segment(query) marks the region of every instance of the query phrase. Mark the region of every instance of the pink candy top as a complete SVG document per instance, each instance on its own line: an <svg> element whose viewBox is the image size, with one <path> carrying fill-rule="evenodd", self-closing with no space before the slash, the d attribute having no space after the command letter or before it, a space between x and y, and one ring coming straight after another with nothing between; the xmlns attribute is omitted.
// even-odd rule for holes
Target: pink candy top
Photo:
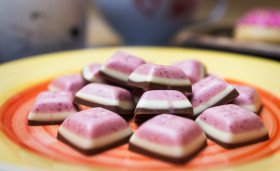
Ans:
<svg viewBox="0 0 280 171"><path fill-rule="evenodd" d="M266 26L280 28L280 9L266 8L258 8L260 9L255 9L246 13L244 17L243 17L238 21L238 25L249 25Z"/></svg>
<svg viewBox="0 0 280 171"><path fill-rule="evenodd" d="M97 63L93 63L88 66L91 73L96 74L98 73L100 68L101 68L101 64Z"/></svg>
<svg viewBox="0 0 280 171"><path fill-rule="evenodd" d="M69 74L71 75L66 75L55 78L52 82L51 85L61 90L74 92L74 93L78 91L80 89L85 85L85 82L81 74Z"/></svg>
<svg viewBox="0 0 280 171"><path fill-rule="evenodd" d="M93 74L91 75L94 75L96 78L101 79L101 78L98 73L99 73L100 67L101 69L101 64L97 63L94 63L88 66L89 67L89 71Z"/></svg>
<svg viewBox="0 0 280 171"><path fill-rule="evenodd" d="M223 80L220 79L212 75L209 76L196 83L192 86L192 90L193 96L191 100L193 107L195 107L201 104L207 103L212 97L218 94L222 91L229 86L229 84Z"/></svg>
<svg viewBox="0 0 280 171"><path fill-rule="evenodd" d="M144 64L135 69L133 73L136 73L142 75L147 75L147 76L151 75L156 77L172 79L188 79L188 78L184 72L180 69L176 67L170 66L159 65L153 64Z"/></svg>
<svg viewBox="0 0 280 171"><path fill-rule="evenodd" d="M90 83L82 88L79 92L84 93L90 95L99 96L105 98L113 99L117 100L130 101L134 100L130 92L127 90L123 88L118 87L100 83Z"/></svg>
<svg viewBox="0 0 280 171"><path fill-rule="evenodd" d="M174 90L149 90L151 91L147 91L141 96L140 100L175 100L173 101L178 100L188 100L184 94L182 92Z"/></svg>
<svg viewBox="0 0 280 171"><path fill-rule="evenodd" d="M135 68L136 68L140 65L145 63L145 61L140 58L133 56L124 52L118 51L120 52L117 52L106 62L105 67L116 70L120 72L122 72L128 74L132 73Z"/></svg>
<svg viewBox="0 0 280 171"><path fill-rule="evenodd" d="M169 114L160 114L162 115L158 115L147 121L138 128L135 133L137 136L144 139L158 144L174 146L182 146L187 144L199 136L203 133L202 129L192 120L185 118Z"/></svg>
<svg viewBox="0 0 280 171"><path fill-rule="evenodd" d="M218 106L210 108L206 110L200 114L199 118L206 123L214 127L223 131L235 133L240 133L254 130L259 129L264 127L264 125L261 119L255 114L254 113L243 108L233 104L228 104L226 105Z"/></svg>
<svg viewBox="0 0 280 171"><path fill-rule="evenodd" d="M239 92L239 96L233 101L234 104L241 105L253 105L254 103L254 96L257 92L258 93L255 88L249 86L239 85L233 85L235 89Z"/></svg>
<svg viewBox="0 0 280 171"><path fill-rule="evenodd" d="M196 60L186 60L178 62L172 64L172 66L180 68L187 76L190 80L192 84L196 83L197 82L203 78L205 77L206 73L204 65L200 62ZM201 73L202 72L204 73Z"/></svg>
<svg viewBox="0 0 280 171"><path fill-rule="evenodd" d="M61 126L66 129L82 137L90 139L91 138L97 138L111 134L124 129L128 127L128 125L126 121L121 117L117 114L108 110L102 108L96 107L98 108L93 108L86 110L73 114L65 119Z"/></svg>
<svg viewBox="0 0 280 171"><path fill-rule="evenodd" d="M36 113L48 113L61 112L65 112L76 111L77 110L73 103L72 104L73 99L73 95L71 92L65 91L44 91L46 92L41 92L37 97L35 102L31 110L31 112Z"/></svg>

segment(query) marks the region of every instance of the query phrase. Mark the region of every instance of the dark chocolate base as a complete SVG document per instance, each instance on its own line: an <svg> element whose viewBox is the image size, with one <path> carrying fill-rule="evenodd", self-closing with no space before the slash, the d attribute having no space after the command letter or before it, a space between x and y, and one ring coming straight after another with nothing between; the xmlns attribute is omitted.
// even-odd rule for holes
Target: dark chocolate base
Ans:
<svg viewBox="0 0 280 171"><path fill-rule="evenodd" d="M85 78L82 71L79 73L81 74L83 79L86 84L85 85L92 83L97 83L93 81L93 82L86 79ZM101 79L102 83L111 85L115 85L115 84L109 81L105 80L101 78L100 81Z"/></svg>
<svg viewBox="0 0 280 171"><path fill-rule="evenodd" d="M183 92L192 93L192 87L191 85L177 86L166 85L162 84L158 84L150 82L135 82L129 79L127 83L128 85L141 88L147 90L177 90Z"/></svg>
<svg viewBox="0 0 280 171"><path fill-rule="evenodd" d="M133 109L131 110L125 110L117 106L112 106L100 104L88 101L81 98L75 96L73 102L73 103L82 105L90 107L101 107L112 111L121 115L133 115Z"/></svg>
<svg viewBox="0 0 280 171"><path fill-rule="evenodd" d="M193 94L192 93L184 93L184 94L190 102L191 98L192 100Z"/></svg>
<svg viewBox="0 0 280 171"><path fill-rule="evenodd" d="M215 104L213 105L216 106L227 104L231 102L237 97L239 96L239 94L237 90L235 89L233 89L230 93Z"/></svg>
<svg viewBox="0 0 280 171"><path fill-rule="evenodd" d="M126 88L131 88L131 86L127 84L128 83L121 80L115 78L109 75L108 75L105 73L101 71L100 70L99 74L103 79L114 85L124 86Z"/></svg>
<svg viewBox="0 0 280 171"><path fill-rule="evenodd" d="M259 109L256 113L257 115L261 115L260 114L263 109L263 105L261 105Z"/></svg>
<svg viewBox="0 0 280 171"><path fill-rule="evenodd" d="M205 140L205 143L197 150L193 153L188 155L177 158L172 157L168 156L166 156L152 152L135 145L130 143L129 146L129 150L154 158L171 163L181 165L185 164L187 162L195 156L200 152L207 146L207 142Z"/></svg>
<svg viewBox="0 0 280 171"><path fill-rule="evenodd" d="M135 116L134 117L135 121L142 121L147 120L159 114L165 113L177 115L178 116L187 117L191 118L193 114L193 110L192 107L188 107L190 108L178 109L173 109L175 110L171 112L168 110L154 110L142 108L136 108L135 112Z"/></svg>
<svg viewBox="0 0 280 171"><path fill-rule="evenodd" d="M239 96L239 94L237 90L235 89L233 89L229 94L224 97L219 101L213 105L209 107L209 108L211 107L223 105L227 104L231 102L237 97ZM196 113L193 117L193 119L196 119L200 114L199 112L197 115ZM203 112L202 110L201 114Z"/></svg>
<svg viewBox="0 0 280 171"><path fill-rule="evenodd" d="M53 121L40 121L28 120L28 125L31 126L37 126L52 125L59 125L65 120Z"/></svg>
<svg viewBox="0 0 280 171"><path fill-rule="evenodd" d="M134 115L132 114L127 114L123 115L120 115L122 118L128 122L130 122L134 117Z"/></svg>
<svg viewBox="0 0 280 171"><path fill-rule="evenodd" d="M83 149L73 144L65 138L58 132L57 139L68 145L78 151L84 154L85 155L93 155L98 154L100 153L111 149L122 145L128 143L129 139L131 135L128 136L112 144L106 145L106 146L95 149Z"/></svg>
<svg viewBox="0 0 280 171"><path fill-rule="evenodd" d="M264 141L269 140L269 138L268 134L262 137L252 140L246 142L236 143L226 143L218 140L207 134L206 133L207 138L208 138L212 141L221 146L228 149L236 148L244 146L258 143Z"/></svg>
<svg viewBox="0 0 280 171"><path fill-rule="evenodd" d="M192 107L188 107L188 108L179 109L175 109L172 111L168 110L170 109L164 110L160 109L160 110L155 109L157 110L142 108L136 108L135 113L135 115L148 114L157 114L166 113L173 114L184 115L189 116L187 115L192 116L193 114L193 109Z"/></svg>

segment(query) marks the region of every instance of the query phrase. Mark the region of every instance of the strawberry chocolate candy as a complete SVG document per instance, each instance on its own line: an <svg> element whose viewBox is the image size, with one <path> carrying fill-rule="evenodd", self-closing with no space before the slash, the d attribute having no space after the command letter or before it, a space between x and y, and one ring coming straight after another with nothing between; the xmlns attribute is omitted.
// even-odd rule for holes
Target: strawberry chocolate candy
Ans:
<svg viewBox="0 0 280 171"><path fill-rule="evenodd" d="M121 145L127 143L132 133L132 131L127 122L121 117L117 114L108 110L101 108L94 108L86 110L74 114L67 118L65 120L59 128L57 138L61 141L75 149L80 152L86 155L90 155L97 154Z"/></svg>

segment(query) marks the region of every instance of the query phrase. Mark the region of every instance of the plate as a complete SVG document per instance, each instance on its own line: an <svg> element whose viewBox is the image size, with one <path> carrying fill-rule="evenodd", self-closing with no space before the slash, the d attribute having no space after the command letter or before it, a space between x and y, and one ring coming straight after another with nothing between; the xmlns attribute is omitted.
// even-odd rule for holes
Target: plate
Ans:
<svg viewBox="0 0 280 171"><path fill-rule="evenodd" d="M280 129L280 82L279 78L280 68L280 64L277 62L249 56L205 50L201 50L177 48L155 47L112 47L108 48L88 49L55 53L32 57L0 65L0 152L0 168L12 165L16 168L27 168L51 170L155 170L181 170L185 169L194 170L232 170L243 171L247 170L264 171L280 170L280 137L279 133ZM45 126L31 127L27 126L27 116L37 95L41 91L46 90L48 84L53 78L64 74L81 72L81 68L86 65L95 62L104 63L112 54L118 50L122 50L140 57L150 62L167 65L180 60L192 58L198 59L206 65L209 73L214 73L223 77L230 82L252 85L258 89L261 95L264 107L260 115L268 129L271 140L257 144L231 150L225 150L214 143L208 140L208 147L192 160L186 164L178 166L163 162L128 151L128 145L127 144L95 156L86 157L60 142L56 140L56 135L58 126ZM131 128L136 129L136 125L130 122Z"/></svg>

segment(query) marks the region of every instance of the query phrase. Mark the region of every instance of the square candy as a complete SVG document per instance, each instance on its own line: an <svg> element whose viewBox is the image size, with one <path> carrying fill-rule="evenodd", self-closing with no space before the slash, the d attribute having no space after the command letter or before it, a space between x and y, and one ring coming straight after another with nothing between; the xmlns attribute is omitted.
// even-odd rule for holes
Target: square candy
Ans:
<svg viewBox="0 0 280 171"><path fill-rule="evenodd" d="M58 77L53 80L48 87L49 90L52 91L69 91L75 94L75 93L83 87L86 83L81 74L68 74L70 75L66 75Z"/></svg>
<svg viewBox="0 0 280 171"><path fill-rule="evenodd" d="M178 116L167 114L161 114L147 121L139 127L131 137L129 141L129 149L135 152L159 159L165 161L177 164L183 164L189 160L202 150L207 145L206 141L206 137L204 133L200 127L192 120Z"/></svg>
<svg viewBox="0 0 280 171"><path fill-rule="evenodd" d="M152 64L143 64L136 68L130 75L128 80L128 84L132 86L137 87L148 90L177 90L183 92L187 92L191 93L192 89L190 81L184 72L180 69L176 67Z"/></svg>
<svg viewBox="0 0 280 171"><path fill-rule="evenodd" d="M65 119L59 128L57 138L61 141L82 153L86 155L91 155L103 152L110 149L121 145L127 143L132 133L132 131L127 122L121 117L117 114L108 110L101 108L93 108L91 109L85 110L74 114Z"/></svg>
<svg viewBox="0 0 280 171"><path fill-rule="evenodd" d="M234 100L239 94L236 89L225 81L218 78L212 75L211 75L194 84L193 87L193 92L191 100L194 112L194 117L196 117L202 112L208 108L215 106L226 104Z"/></svg>
<svg viewBox="0 0 280 171"><path fill-rule="evenodd" d="M72 93L71 92L63 91L44 91L46 92L41 92L37 97L28 117L28 125L32 126L39 125L50 125L61 124L65 118L78 111L78 108L72 103L74 98Z"/></svg>
<svg viewBox="0 0 280 171"><path fill-rule="evenodd" d="M228 104L226 105L218 106L210 108L201 113L201 114L196 120L196 121L204 131L211 140L222 146L226 148L233 148L260 142L269 139L267 130L265 126L259 116L239 106L232 104Z"/></svg>
<svg viewBox="0 0 280 171"><path fill-rule="evenodd" d="M140 65L145 63L145 61L140 58L137 57L126 53L124 52L118 51L120 52L117 52L101 67L100 72L100 76L105 79L111 82L113 82L122 86L127 86L127 81L129 76L133 71L135 69Z"/></svg>
<svg viewBox="0 0 280 171"><path fill-rule="evenodd" d="M135 112L135 117L134 117L136 121L143 121L162 113L166 113L178 115L185 117L192 117L193 113L192 105L191 104L187 98L182 92L174 90L149 90L151 91L146 91L141 97L136 107Z"/></svg>
<svg viewBox="0 0 280 171"><path fill-rule="evenodd" d="M100 69L102 65L98 63L92 63L92 64L85 66L82 71L82 75L84 79L88 82L93 83L103 83L105 82L99 74Z"/></svg>
<svg viewBox="0 0 280 171"><path fill-rule="evenodd" d="M91 107L102 107L106 109L110 110L124 116L124 115L129 116L128 114L132 115L135 107L134 101L132 96L130 92L126 89L115 86L108 85L99 83L90 83L82 88L81 90L77 92L74 99L74 103L83 105Z"/></svg>
<svg viewBox="0 0 280 171"><path fill-rule="evenodd" d="M205 77L206 77L207 72L206 71L206 67L200 62L196 60L192 59L188 60L186 60L177 62L172 64L172 66L180 68L187 76L190 80L191 83L193 84L199 81Z"/></svg>
<svg viewBox="0 0 280 171"><path fill-rule="evenodd" d="M249 86L241 85L232 84L239 93L239 95L232 103L242 107L255 113L259 114L262 106L261 99L261 98L259 94L255 88Z"/></svg>

